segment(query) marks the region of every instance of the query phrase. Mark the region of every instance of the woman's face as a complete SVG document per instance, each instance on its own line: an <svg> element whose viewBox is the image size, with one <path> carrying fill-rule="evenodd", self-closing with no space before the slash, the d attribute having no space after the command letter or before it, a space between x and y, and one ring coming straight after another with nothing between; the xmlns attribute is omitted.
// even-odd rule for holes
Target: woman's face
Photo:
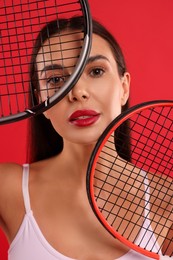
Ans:
<svg viewBox="0 0 173 260"><path fill-rule="evenodd" d="M109 45L104 39L97 35L93 34L92 46L89 59L83 73L78 81L71 91L58 103L44 113L46 117L50 120L55 129L64 139L74 143L88 144L95 143L105 128L115 117L121 113L121 108L127 101L129 94L130 75L126 72L123 77L120 77L118 73L117 65ZM59 88L59 82L63 82L63 76L60 80L59 75L62 74L58 62L61 57L60 52L58 52L56 43L57 39L55 38L50 39L52 45L50 50L45 42L44 46L40 51L37 57L38 76L40 83L40 88L43 89L47 86L51 88ZM72 59L64 59L63 64L66 74L70 75L72 71L71 66L75 61ZM74 53L70 51L65 51L64 56L74 57ZM44 90L41 95L43 99L47 98ZM79 37L73 35L65 37ZM50 60L52 60L53 65L50 66ZM62 50L64 47L68 48L68 46L62 46ZM80 44L76 42L75 44Z"/></svg>

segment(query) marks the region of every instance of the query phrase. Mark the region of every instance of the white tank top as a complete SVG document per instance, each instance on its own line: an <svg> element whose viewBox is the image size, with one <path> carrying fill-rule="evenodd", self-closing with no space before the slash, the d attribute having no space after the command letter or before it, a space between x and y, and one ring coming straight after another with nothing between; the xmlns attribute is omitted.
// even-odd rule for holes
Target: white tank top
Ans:
<svg viewBox="0 0 173 260"><path fill-rule="evenodd" d="M22 187L24 202L26 213L24 217L23 221L16 235L9 248L8 255L8 260L75 260L62 254L53 248L45 238L42 233L33 215L30 205L30 201L28 185L29 177L29 165L25 164L23 167L23 176ZM147 218L139 235L139 241L144 234L146 238L145 243L146 248L150 250L151 248L155 249L152 251L158 252L159 247L153 234L150 222ZM151 259L136 252L130 249L126 254L116 260L151 260ZM146 202L146 210L145 215L148 215L149 205L149 194L148 179L144 178L145 179L146 199L145 204Z"/></svg>

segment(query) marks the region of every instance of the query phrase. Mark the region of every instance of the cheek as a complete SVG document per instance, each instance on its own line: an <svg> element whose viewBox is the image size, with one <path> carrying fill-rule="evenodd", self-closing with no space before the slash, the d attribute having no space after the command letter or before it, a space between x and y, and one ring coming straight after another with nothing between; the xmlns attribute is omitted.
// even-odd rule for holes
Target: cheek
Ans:
<svg viewBox="0 0 173 260"><path fill-rule="evenodd" d="M114 100L116 99L112 98L107 105L108 109L107 107L107 115L110 119L111 121L121 113L121 104L119 100Z"/></svg>
<svg viewBox="0 0 173 260"><path fill-rule="evenodd" d="M56 131L59 131L58 128L61 128L62 125L63 127L65 115L63 114L64 108L61 107L60 103L59 103L55 105L46 111L44 113L45 117L50 120L52 124Z"/></svg>
<svg viewBox="0 0 173 260"><path fill-rule="evenodd" d="M120 105L121 108L121 104L122 86L121 84L115 84L115 82L107 82L104 87L100 90L98 94L100 94L101 97L102 95L102 100L104 96L104 101L109 104L110 102L110 106L112 104L116 105Z"/></svg>
<svg viewBox="0 0 173 260"><path fill-rule="evenodd" d="M112 84L108 89L107 87L107 91L102 92L102 103L103 101L103 95L104 97L104 110L107 115L106 116L110 119L108 120L112 120L121 113L121 86L119 85Z"/></svg>
<svg viewBox="0 0 173 260"><path fill-rule="evenodd" d="M66 125L65 127L64 122L62 119L63 118L58 116L56 117L52 117L50 120L51 123L55 131L61 136L63 136L66 129Z"/></svg>

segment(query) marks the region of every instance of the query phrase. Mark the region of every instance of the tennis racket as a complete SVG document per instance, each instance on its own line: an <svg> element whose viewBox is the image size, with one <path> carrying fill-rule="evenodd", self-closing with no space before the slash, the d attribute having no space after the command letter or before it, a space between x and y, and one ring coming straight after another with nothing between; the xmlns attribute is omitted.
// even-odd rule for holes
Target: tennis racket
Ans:
<svg viewBox="0 0 173 260"><path fill-rule="evenodd" d="M89 54L91 45L92 21L89 6L87 0L1 0L0 3L0 95L0 124L8 123L20 120L40 113L46 110L62 99L72 88L79 78L83 70ZM44 73L45 87L41 88L38 82L38 75L42 72L40 66L40 60L49 70L49 72ZM69 21L73 18L73 31L64 30L62 18ZM75 18L80 17L80 28L75 28ZM54 75L50 80L50 71ZM37 75L33 76L33 68ZM37 61L37 51L40 57ZM58 86L58 80L62 83Z"/></svg>
<svg viewBox="0 0 173 260"><path fill-rule="evenodd" d="M111 122L99 139L94 149L88 165L87 176L86 180L87 192L90 204L95 214L103 226L116 238L130 248L149 257L156 259L169 259L173 258L173 101L152 101L137 105L124 112Z"/></svg>

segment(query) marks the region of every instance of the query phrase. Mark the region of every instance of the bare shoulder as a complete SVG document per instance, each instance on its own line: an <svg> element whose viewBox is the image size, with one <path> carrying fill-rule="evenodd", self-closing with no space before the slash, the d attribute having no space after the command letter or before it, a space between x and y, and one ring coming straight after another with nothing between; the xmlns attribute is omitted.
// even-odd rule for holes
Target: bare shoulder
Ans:
<svg viewBox="0 0 173 260"><path fill-rule="evenodd" d="M173 182L173 178L167 175L163 174L150 174L152 173L148 174L148 175L150 183L150 201L152 209L152 212L155 212L158 217L157 221L160 222L160 216L163 216L163 220L167 222L165 226L170 227L172 222L173 206L173 190L172 186Z"/></svg>
<svg viewBox="0 0 173 260"><path fill-rule="evenodd" d="M1 163L0 166L0 183L1 187L0 191L2 190L4 185L7 183L12 184L11 182L16 180L16 182L18 178L21 177L22 170L22 166L18 164L12 163Z"/></svg>
<svg viewBox="0 0 173 260"><path fill-rule="evenodd" d="M23 198L22 191L22 165L17 164L13 163L2 163L4 164L0 164L0 225L6 234L6 235L10 242L14 237L17 231L18 230L22 220L25 213Z"/></svg>
<svg viewBox="0 0 173 260"><path fill-rule="evenodd" d="M173 197L173 190L172 186L173 182L173 177L167 175L162 173L163 174L154 174L148 173L148 177L150 181L150 185L151 189L152 190L158 193L159 194L163 194L161 195L162 199L163 197L168 199L167 196L171 198Z"/></svg>
<svg viewBox="0 0 173 260"><path fill-rule="evenodd" d="M12 163L3 163L1 164L0 165L0 215L1 215L4 208L4 205L9 202L15 200L16 196L18 196L20 192L21 195L21 190L22 184L21 186L22 174L22 166L18 164Z"/></svg>

